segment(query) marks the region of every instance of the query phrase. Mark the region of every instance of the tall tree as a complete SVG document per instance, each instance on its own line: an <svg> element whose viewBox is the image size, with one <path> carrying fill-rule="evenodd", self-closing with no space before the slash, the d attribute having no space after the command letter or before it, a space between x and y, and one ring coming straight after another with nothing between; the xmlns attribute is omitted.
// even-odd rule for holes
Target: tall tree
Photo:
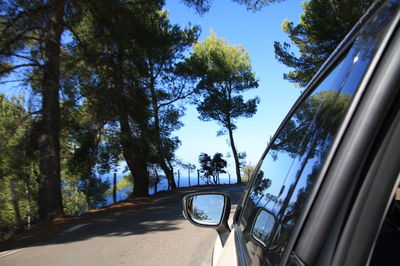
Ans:
<svg viewBox="0 0 400 266"><path fill-rule="evenodd" d="M109 149L109 139L105 137L108 133L102 124L95 120L95 116L91 114L86 101L72 109L65 100L62 104L64 126L62 132L61 142L62 146L62 179L65 185L63 188L63 196L65 204L65 211L68 213L74 213L100 205L105 201L103 197L104 191L108 189L109 183L98 178L95 174L102 174L109 173L112 167L116 162L115 155L112 149Z"/></svg>
<svg viewBox="0 0 400 266"><path fill-rule="evenodd" d="M40 163L39 203L39 217L44 220L49 220L55 217L64 215L61 193L60 158L60 109L59 104L60 82L60 56L61 36L64 30L64 17L65 1L61 0L49 1L50 7L48 15L46 34L44 45L44 55L43 78L41 91L42 97L42 130L39 137Z"/></svg>
<svg viewBox="0 0 400 266"><path fill-rule="evenodd" d="M182 66L183 71L194 78L198 78L197 88L203 100L198 104L197 109L200 114L199 118L204 121L215 121L223 127L218 133L218 135L228 134L230 144L234 158L237 178L237 182L241 183L240 168L240 160L234 139L233 132L236 128L236 120L242 117L251 118L256 112L259 101L258 97L253 98L246 101L243 98L242 93L250 89L258 87L258 83L252 70L249 55L242 46L233 46L228 44L225 40L217 38L216 34L212 33L204 42L198 43L193 46L193 51Z"/></svg>
<svg viewBox="0 0 400 266"><path fill-rule="evenodd" d="M174 152L180 143L178 137L172 138L171 133L175 130L179 129L182 125L179 120L180 116L183 114L182 107L176 105L189 97L194 92L194 88L183 78L175 74L176 64L184 58L183 53L192 46L197 39L199 31L198 27L191 27L186 29L182 29L176 25L172 26L169 22L167 12L160 12L159 17L152 20L151 24L157 34L155 42L155 45L144 47L142 53L144 57L145 72L143 76L140 80L147 89L150 101L150 109L153 134L153 142L155 153L155 161L164 172L172 189L176 189L176 186L173 174L173 167L171 162L174 156Z"/></svg>
<svg viewBox="0 0 400 266"><path fill-rule="evenodd" d="M291 44L286 42L282 43L278 42L274 42L275 55L278 60L287 66L294 69L288 73L284 74L284 78L301 87L305 87L319 68L354 25L368 8L375 0L365 0L361 1L357 0L312 0L303 3L303 13L299 22L296 26L291 20L285 20L282 25L282 29L289 37L293 45L297 47L299 51L299 57L291 51Z"/></svg>
<svg viewBox="0 0 400 266"><path fill-rule="evenodd" d="M220 183L219 175L222 173L226 173L227 172L223 169L227 167L227 162L223 159L223 155L221 153L217 153L211 158L208 154L204 153L201 153L199 157L200 168L201 166L200 172L204 174L208 181L212 176L213 180L213 183L216 184ZM209 181L206 182L209 183Z"/></svg>
<svg viewBox="0 0 400 266"><path fill-rule="evenodd" d="M146 89L141 80L146 69L141 51L145 51L144 47L152 46L157 34L150 23L159 18L162 1L126 1L114 0L112 1L90 1L82 10L83 19L74 25L72 31L77 41L75 51L89 67L89 82L82 84L83 94L87 97L89 106L99 121L105 121L108 127L114 129L118 136L123 156L133 176L134 190L132 195L139 196L148 195L149 178L148 167L151 153L150 102Z"/></svg>
<svg viewBox="0 0 400 266"><path fill-rule="evenodd" d="M27 74L24 78L28 81L32 70L37 70L40 78L38 90L40 94L42 103L41 112L41 131L38 139L40 154L39 208L39 215L42 220L49 220L57 216L63 216L63 208L61 196L60 165L60 145L59 141L60 123L59 97L60 89L60 65L61 37L64 30L64 13L67 3L63 0L39 1L23 1L9 1L1 5L0 34L0 76L6 75L16 70L25 69Z"/></svg>

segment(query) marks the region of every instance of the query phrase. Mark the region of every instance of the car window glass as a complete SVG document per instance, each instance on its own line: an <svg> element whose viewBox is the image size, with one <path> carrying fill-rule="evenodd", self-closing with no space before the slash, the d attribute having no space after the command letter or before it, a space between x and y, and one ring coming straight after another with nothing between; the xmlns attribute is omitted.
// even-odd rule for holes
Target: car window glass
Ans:
<svg viewBox="0 0 400 266"><path fill-rule="evenodd" d="M292 231L316 181L323 164L355 93L372 59L383 36L393 9L389 5L387 9L375 16L367 23L350 48L316 88L297 108L291 117L287 121L271 144L267 153L263 159L252 186L249 190L248 197L239 222L250 260L259 260L263 264L279 264ZM270 215L265 219L260 218L260 208ZM266 233L254 232L255 229L259 230L265 227ZM258 238L254 236L263 236L262 241ZM271 221L275 222L271 226Z"/></svg>
<svg viewBox="0 0 400 266"><path fill-rule="evenodd" d="M312 171L312 162L317 163L322 160L321 154L313 149L319 143L325 142L321 137L329 134L330 128L323 128L329 114L339 97L339 91L348 71L353 63L353 58L347 54L335 68L310 96L306 98L282 129L272 144L259 170L256 175L257 177L253 186L249 192L249 200L244 210L240 224L243 231L248 251L251 256L259 253L258 248L264 248L269 249L280 246L276 241L281 241L276 236L277 232L284 235L289 233L297 213L296 204L303 204L302 198L304 190L299 189L307 186L307 177L300 178L303 173ZM254 228L253 224L257 224L258 214L260 208L265 210L275 217L273 227L267 226L270 231L263 234L269 238L264 238L261 246L259 239L255 238ZM343 108L348 107L351 97L343 97ZM337 124L339 119L331 117L330 124ZM337 111L338 115L343 117L343 112ZM270 223L271 219L264 221ZM259 231L257 235L263 235ZM257 228L262 228L260 224Z"/></svg>

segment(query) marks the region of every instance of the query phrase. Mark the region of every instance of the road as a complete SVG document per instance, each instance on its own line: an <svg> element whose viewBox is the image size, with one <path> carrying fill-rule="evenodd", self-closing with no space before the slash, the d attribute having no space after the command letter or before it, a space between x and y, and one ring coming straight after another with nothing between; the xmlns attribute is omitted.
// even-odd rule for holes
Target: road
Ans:
<svg viewBox="0 0 400 266"><path fill-rule="evenodd" d="M69 265L73 266L84 265L192 265L210 265L212 249L217 234L215 230L193 226L185 220L181 212L182 204L182 197L189 192L205 191L201 189L167 196L156 200L151 204L129 211L98 219L90 223L75 225L67 230L57 239L47 243L41 243L35 246L12 250L0 253L0 265ZM245 186L241 185L213 188L209 191L218 191L230 193L233 207L235 207Z"/></svg>

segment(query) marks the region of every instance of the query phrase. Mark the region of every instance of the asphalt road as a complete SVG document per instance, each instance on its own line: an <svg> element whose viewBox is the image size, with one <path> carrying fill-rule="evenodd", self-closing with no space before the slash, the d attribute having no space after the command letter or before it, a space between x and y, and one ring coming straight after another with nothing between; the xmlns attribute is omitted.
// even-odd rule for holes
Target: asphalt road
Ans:
<svg viewBox="0 0 400 266"><path fill-rule="evenodd" d="M75 225L67 230L57 239L50 242L24 248L0 252L0 265L69 265L73 266L84 265L191 265L210 265L212 248L217 235L215 230L193 226L185 220L181 212L182 204L182 198L186 192L155 200L152 204L133 210L98 219L90 223ZM208 189L212 191L221 191L230 193L233 207L239 200L245 185L235 185ZM203 190L191 190L190 192L203 191Z"/></svg>

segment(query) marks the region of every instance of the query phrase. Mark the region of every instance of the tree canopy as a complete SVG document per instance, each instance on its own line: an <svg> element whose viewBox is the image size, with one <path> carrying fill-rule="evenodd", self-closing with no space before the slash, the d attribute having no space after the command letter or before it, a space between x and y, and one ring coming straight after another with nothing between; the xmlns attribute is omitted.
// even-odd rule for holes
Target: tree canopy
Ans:
<svg viewBox="0 0 400 266"><path fill-rule="evenodd" d="M200 114L199 118L204 121L216 121L222 128L218 133L218 135L228 134L230 143L235 161L237 180L241 183L240 172L240 165L238 153L234 141L233 132L236 128L236 120L242 117L251 118L256 112L259 101L258 97L253 98L246 101L242 94L247 90L258 87L258 82L252 69L249 55L242 46L232 46L225 40L218 38L214 32L205 41L198 43L193 46L193 51L181 67L183 72L197 81L197 92L203 99L197 104L197 109Z"/></svg>
<svg viewBox="0 0 400 266"><path fill-rule="evenodd" d="M280 2L285 0L232 0L232 1L245 6L248 10L253 11L257 11L266 6L272 3ZM211 0L182 0L185 4L196 9L196 10L199 14L203 14L207 12L208 12L211 7L213 1Z"/></svg>
<svg viewBox="0 0 400 266"><path fill-rule="evenodd" d="M18 206L30 199L30 218L48 220L67 214L78 213L104 202L104 195L110 184L99 176L114 170L117 165L126 164L133 180L133 196L147 195L149 184L148 168L159 167L164 171L170 182L174 184L173 167L174 153L180 143L178 138L172 136L172 132L183 125L179 120L183 113L183 101L194 92L194 87L187 83L184 77L176 74L176 64L183 59L183 55L197 39L199 27L182 28L170 23L167 12L162 9L164 1L111 0L81 1L22 1L0 3L0 77L4 83L13 82L25 87L33 97L29 101L34 103L28 113L26 105L27 96L18 101L2 96L2 103L19 112L12 112L12 117L0 115L0 123L18 124L18 121L29 122L17 138L9 138L10 132L4 130L4 153L10 156L1 156L2 190L7 196L14 195L15 201L8 203L6 198L0 197L0 205L4 203L8 210L1 218L11 218L11 223L26 223L25 211ZM31 165L23 176L29 176L27 180L16 174L16 163ZM19 156L26 161L11 159L19 152L33 156ZM25 185L33 189L23 194Z"/></svg>
<svg viewBox="0 0 400 266"><path fill-rule="evenodd" d="M208 154L204 153L201 153L199 157L200 168L201 167L200 171L204 176L206 179L207 183L210 183L211 176L214 184L218 184L220 183L219 176L221 173L225 173L227 172L223 169L227 167L227 162L223 159L223 155L221 153L217 153L211 158Z"/></svg>
<svg viewBox="0 0 400 266"><path fill-rule="evenodd" d="M320 67L363 14L370 6L373 0L366 0L362 1L354 0L348 0L344 1L338 0L311 0L307 2L303 2L303 9L304 13L300 15L300 22L296 25L291 20L285 20L282 25L282 30L287 34L290 39L292 44L298 49L298 54L292 51L291 44L286 42L282 43L278 42L274 42L275 55L278 60L293 70L288 73L284 74L284 79L288 80L300 87L305 87Z"/></svg>

